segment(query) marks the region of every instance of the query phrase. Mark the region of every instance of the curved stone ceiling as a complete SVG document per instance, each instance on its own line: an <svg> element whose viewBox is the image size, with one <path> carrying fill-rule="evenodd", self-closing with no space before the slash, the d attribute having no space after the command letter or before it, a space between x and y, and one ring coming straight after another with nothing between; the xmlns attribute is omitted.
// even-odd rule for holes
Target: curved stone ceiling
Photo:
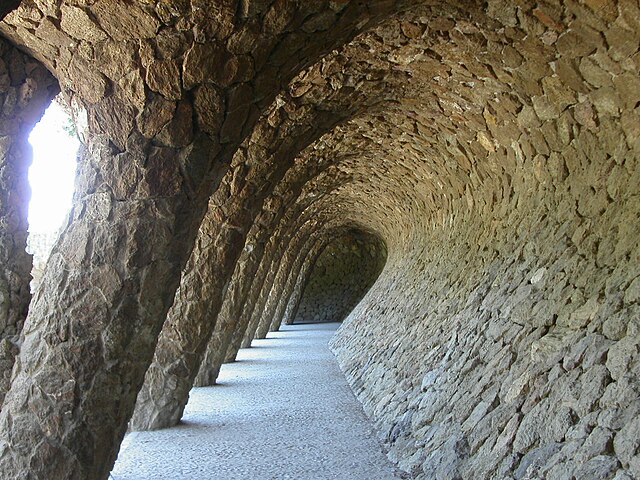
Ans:
<svg viewBox="0 0 640 480"><path fill-rule="evenodd" d="M379 236L388 247L388 262L374 287L348 318L332 344L338 360L399 466L419 478L564 477L605 478L635 474L639 465L629 426L637 415L638 310L638 205L640 126L640 12L634 2L373 2L257 2L223 3L208 11L199 2L127 7L139 24L114 29L108 1L84 5L26 6L9 16L1 31L42 59L86 108L91 136L81 174L77 225L61 243L61 253L89 244L77 257L58 256L56 262L73 279L85 278L84 261L100 280L90 239L112 239L114 229L129 241L114 276L128 279L110 293L122 312L136 311L135 357L126 355L126 414L131 406L160 325L169 311L133 417L133 428L156 428L178 422L193 383L213 383L222 360L233 358L239 347L293 317L304 275L322 247L340 232L356 228ZM110 366L121 343L120 316L105 311L105 332L96 342ZM46 301L35 304L55 332L62 313L45 313ZM157 291L147 286L149 275L167 280ZM157 246L145 247L140 232L154 234ZM10 402L15 405L28 396L26 385ZM115 422L109 437L123 434L122 422Z"/></svg>

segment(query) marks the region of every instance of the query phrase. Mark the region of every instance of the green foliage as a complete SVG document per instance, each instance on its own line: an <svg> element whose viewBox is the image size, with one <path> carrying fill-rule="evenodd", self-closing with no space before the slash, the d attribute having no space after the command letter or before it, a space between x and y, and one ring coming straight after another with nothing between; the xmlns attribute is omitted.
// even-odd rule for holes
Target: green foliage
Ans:
<svg viewBox="0 0 640 480"><path fill-rule="evenodd" d="M64 125L62 125L62 129L71 137L79 138L78 136L77 127L70 115L69 118L68 116Z"/></svg>

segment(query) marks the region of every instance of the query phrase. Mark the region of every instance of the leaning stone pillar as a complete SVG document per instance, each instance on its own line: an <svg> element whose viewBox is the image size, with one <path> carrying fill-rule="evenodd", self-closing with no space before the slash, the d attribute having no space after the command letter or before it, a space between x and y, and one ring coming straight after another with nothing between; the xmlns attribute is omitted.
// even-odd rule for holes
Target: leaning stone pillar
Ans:
<svg viewBox="0 0 640 480"><path fill-rule="evenodd" d="M303 294L311 273L315 267L315 263L321 254L325 245L323 242L317 241L310 251L307 256L307 260L302 263L295 277L295 284L287 300L285 308L281 318L280 324L284 324L289 325L293 324Z"/></svg>
<svg viewBox="0 0 640 480"><path fill-rule="evenodd" d="M220 308L228 280L238 256L244 245L244 234L227 224L214 241L208 244L204 240L207 230L213 226L207 224L201 229L197 245L184 272L180 288L176 295L176 300L168 316L160 337L153 362L146 373L143 387L139 392L134 413L130 422L131 430L146 430L163 428L177 424L181 417L204 350ZM201 261L205 267L205 273L197 267ZM204 257L212 262L207 264L200 256ZM206 311L197 307L208 307Z"/></svg>
<svg viewBox="0 0 640 480"><path fill-rule="evenodd" d="M298 105L296 99L283 94L261 118L252 133L235 155L232 166L210 203L210 210L201 227L196 246L184 271L179 291L159 339L153 362L146 374L145 383L138 396L137 406L129 427L135 430L145 430L169 427L178 423L188 401L188 397L208 348L207 366L198 384L214 382L238 321L229 309L224 309L224 297L230 287L230 296L237 298L243 294L235 286L239 276L256 274L251 257L258 253L266 238L257 242L257 251L241 257L246 238L266 199L286 174L299 152L328 130L351 111L347 108L335 112L328 110L317 111ZM343 90L335 91L324 85L315 88L339 97ZM292 191L299 192L302 187L300 182Z"/></svg>
<svg viewBox="0 0 640 480"><path fill-rule="evenodd" d="M4 478L106 478L114 461L146 369L151 359L156 339L170 305L206 203L206 196L194 194L201 186L189 174L192 168L206 170L215 149L213 143L189 130L166 139L165 144L152 145L135 124L132 108L112 96L88 108L92 132L79 158L79 176L70 220L53 250L46 271L23 330L23 342L11 389L6 398L0 418L0 475ZM191 119L190 105L161 101L146 104L140 118L158 118L157 105L166 105L170 114L166 124L186 109ZM122 131L116 121L129 126L124 137ZM209 174L200 178L211 184Z"/></svg>
<svg viewBox="0 0 640 480"><path fill-rule="evenodd" d="M305 239L310 235L314 237L313 232L322 229L323 223L316 220L307 222L309 216L302 216L300 222L283 225L280 240L272 255L268 257L270 261L269 272L260 296L260 300L253 313L252 324L246 333L244 341L255 338L261 339L265 338L269 330L273 313L272 308L277 302L277 298L281 291L286 274L285 270L304 244ZM312 241L307 244L312 245Z"/></svg>
<svg viewBox="0 0 640 480"><path fill-rule="evenodd" d="M236 357L240 348L246 346L243 344L243 340L250 332L248 331L249 327L247 324L243 332L238 332L238 335L235 335L229 345L228 349L226 353L226 358L230 361ZM314 246L311 248L318 248L318 242L315 243L311 242ZM251 333L251 339L255 334L255 327L252 334ZM303 251L300 255L305 255Z"/></svg>
<svg viewBox="0 0 640 480"><path fill-rule="evenodd" d="M181 100L143 90L132 92L85 65L68 73L81 88L71 94L74 106L85 121L73 209L53 250L41 284L24 325L21 350L0 417L0 477L8 479L28 478L101 479L107 477L115 458L156 343L156 339L168 311L211 192L225 163L218 144L193 124L195 105L189 100ZM134 68L127 80L143 82ZM225 112L211 108L207 111L210 119Z"/></svg>
<svg viewBox="0 0 640 480"><path fill-rule="evenodd" d="M260 290L256 287L262 284L267 273L266 264L262 264L267 246L273 247L275 238L272 230L284 214L289 200L298 196L303 182L290 186L282 197L276 195L258 218L250 234L249 249L246 249L239 261L221 312L194 385L199 386L214 385L222 363L234 361L244 334L247 329L253 308L257 299L252 293L252 289ZM269 236L274 239L269 243ZM262 272L258 272L262 265Z"/></svg>
<svg viewBox="0 0 640 480"><path fill-rule="evenodd" d="M158 341L153 362L146 373L145 382L138 396L136 408L129 427L134 430L148 430L168 427L179 423L208 344L218 320L224 297L245 244L246 237L267 196L286 172L301 147L296 144L283 143L281 148L267 153L261 145L274 140L287 117L277 107L268 117L264 117L236 155L232 169L227 173L219 190L211 199L209 210L201 226L195 248L183 273L180 288ZM223 355L235 320L224 316L214 337L225 343L219 349ZM310 126L303 123L300 130L307 132Z"/></svg>
<svg viewBox="0 0 640 480"><path fill-rule="evenodd" d="M295 258L303 257L309 251L304 248L306 244L310 248L317 235L325 228L326 222L313 217L311 209L307 209L297 222L286 223L281 234L281 240L278 244L273 256L270 256L272 263L269 268L270 272L261 296L264 300L259 304L260 309L254 311L255 325L252 338L264 339L269 331L275 307L286 282L286 277ZM300 205L296 205L297 209L304 210ZM298 255L303 250L304 254ZM248 330L247 334L252 334Z"/></svg>
<svg viewBox="0 0 640 480"><path fill-rule="evenodd" d="M247 327L249 314L247 313L252 303L250 294L255 285L259 283L258 276L258 269L262 261L267 243L272 232L267 225L263 225L265 214L264 210L253 225L244 251L238 262L228 291L225 297L223 306L208 345L193 386L207 386L215 384L221 365L226 361L232 361L226 353L230 351L233 340L239 335L241 340L244 331Z"/></svg>
<svg viewBox="0 0 640 480"><path fill-rule="evenodd" d="M295 319L304 294L306 301L302 307L309 307L308 294L321 288L320 296L328 298L318 312L325 316L318 321L325 321L330 318L337 322L343 320L375 282L386 262L386 246L379 237L353 230L338 240L332 241L336 236L333 231L324 231L322 237L327 248L309 252L306 261L298 263L293 267L276 312L273 317L271 327L272 331L277 331L282 323L291 324ZM323 285L319 285L312 279L317 268L323 270L329 268L337 273L332 277L341 282L341 301L334 302L336 290L327 292ZM358 253L354 255L353 248L357 249ZM331 290L331 283L327 287Z"/></svg>
<svg viewBox="0 0 640 480"><path fill-rule="evenodd" d="M290 185L281 192L272 194L270 201L266 201L249 234L246 246L238 262L228 291L225 297L223 306L203 359L197 376L194 382L194 386L203 386L214 385L220 370L222 363L234 360L245 332L248 326L252 309L256 299L252 292L262 281L262 276L266 274L266 270L259 272L267 245L273 235L273 230L284 213L289 200L298 197L302 182L295 185Z"/></svg>
<svg viewBox="0 0 640 480"><path fill-rule="evenodd" d="M258 220L254 235L256 244L260 245L259 254L254 255L252 259L254 263L251 276L244 276L239 280L243 287L242 293L234 305L230 305L229 318L237 318L237 323L232 332L224 356L218 351L220 343L211 343L208 348L206 363L202 364L200 377L202 381L215 381L222 361L233 361L241 347L249 347L257 324L253 320L253 313L258 302L273 254L272 249L276 248L278 235L274 233L286 212L289 219L297 214L287 209L289 205L294 204L306 182L323 170L326 166L316 164L316 168L305 168L305 175L298 178L294 172L293 176L297 180L287 184L283 194L272 197L274 203L280 205L273 208L273 212L266 210ZM214 383L202 383L206 385Z"/></svg>
<svg viewBox="0 0 640 480"><path fill-rule="evenodd" d="M304 287L308 280L309 269L307 267L311 264L305 264L302 270L296 279L296 283L287 303L284 313L282 317L281 324L292 325L299 307L303 292L304 292Z"/></svg>
<svg viewBox="0 0 640 480"><path fill-rule="evenodd" d="M122 35L118 29L103 31L97 26L59 30L73 25L38 15L37 6L28 5L0 24L0 29L14 41L26 43L58 75L81 119L83 136L73 208L54 249L22 330L20 353L13 370L12 382L0 414L0 477L4 479L105 479L113 465L157 338L206 207L207 199L224 162L214 163L220 147L193 125L194 107L191 98L183 101L179 90L168 91L161 84L145 85L141 57L135 49L143 42L127 42L121 38L109 40L109 35ZM139 32L126 31L148 38L158 26L148 14L127 3L125 7L139 15ZM79 42L72 37L86 34L101 41L99 49L86 48L70 51ZM225 112L220 107L208 115L219 123ZM32 27L41 18L42 28L23 28L24 23ZM85 55L95 55L90 62ZM13 61L11 71L17 71Z"/></svg>
<svg viewBox="0 0 640 480"><path fill-rule="evenodd" d="M262 314L269 295L272 290L274 280L276 273L274 266L278 264L278 260L275 256L275 248L270 248L268 254L265 254L259 273L258 280L250 311L250 319L242 341L241 347L246 348L250 346L262 318ZM279 237L273 236L274 239Z"/></svg>
<svg viewBox="0 0 640 480"><path fill-rule="evenodd" d="M326 173L326 169L322 168L315 174L313 184L328 183L322 187L326 189L322 195L303 195L279 222L279 226L272 238L259 270L257 287L252 296L249 325L244 333L241 344L241 348L248 348L254 338L265 338L271 323L266 320L265 311L278 269L282 258L292 239L300 237L304 232L314 232L321 231L325 225L326 219L321 220L314 214L314 210L309 207L320 200L338 184L338 175L331 175L323 176L320 172ZM278 237L278 242L273 241Z"/></svg>
<svg viewBox="0 0 640 480"><path fill-rule="evenodd" d="M283 289L274 312L271 322L270 331L278 331L284 319L285 312L288 306L292 301L297 304L293 297L297 287L299 292L302 292L308 282L309 276L315 265L317 260L328 240L322 241L317 239L306 251L306 253L301 252L300 256L294 260L293 265L289 266L289 272Z"/></svg>
<svg viewBox="0 0 640 480"><path fill-rule="evenodd" d="M243 328L239 312L245 303L247 295L264 250L264 244L259 241L252 241L249 245L250 249L245 248L238 262L213 332L210 338L197 375L194 381L194 386L209 386L215 384L221 365L227 360L225 354L228 349L224 347L229 344L236 329Z"/></svg>
<svg viewBox="0 0 640 480"><path fill-rule="evenodd" d="M57 80L38 62L21 52L0 37L0 407L9 388L12 368L18 350L19 338L31 298L29 285L31 280L32 258L26 251L28 228L27 216L30 193L28 170L32 157L31 147L28 142L29 134L59 90Z"/></svg>
<svg viewBox="0 0 640 480"><path fill-rule="evenodd" d="M255 333L255 338L265 338L269 331L273 331L274 320L278 306L285 296L289 294L295 277L295 273L305 261L314 261L308 255L316 245L316 242L321 242L322 235L326 230L326 224L322 225L306 224L287 242L283 243L277 255L279 261L276 269L271 291L268 296L261 314L261 319Z"/></svg>

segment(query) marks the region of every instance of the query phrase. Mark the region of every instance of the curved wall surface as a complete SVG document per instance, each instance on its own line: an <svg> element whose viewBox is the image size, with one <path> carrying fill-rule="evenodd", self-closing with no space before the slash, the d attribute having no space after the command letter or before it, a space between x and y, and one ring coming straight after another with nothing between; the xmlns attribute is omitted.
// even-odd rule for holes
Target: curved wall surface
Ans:
<svg viewBox="0 0 640 480"><path fill-rule="evenodd" d="M306 285L293 323L341 322L358 303L373 284L382 270L386 259L386 250L384 244L377 238L369 234L354 232L332 241L318 257Z"/></svg>

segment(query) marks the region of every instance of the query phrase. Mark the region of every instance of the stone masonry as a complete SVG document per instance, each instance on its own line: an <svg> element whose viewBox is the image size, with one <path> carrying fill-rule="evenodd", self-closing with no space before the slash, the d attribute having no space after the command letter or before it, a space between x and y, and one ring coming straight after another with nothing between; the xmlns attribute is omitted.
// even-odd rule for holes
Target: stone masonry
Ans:
<svg viewBox="0 0 640 480"><path fill-rule="evenodd" d="M357 269L361 279L376 279L330 343L343 371L397 465L416 479L640 479L640 238L640 7L637 0L446 1L442 0L174 0L168 1L26 0L0 22L0 184L0 341L3 354L0 393L11 383L0 413L0 477L10 479L107 479L126 429L162 428L179 422L193 385L214 385L221 364L283 323L344 315L353 305L334 291ZM73 209L49 260L39 291L28 307L29 260L25 247L27 133L60 87L82 138ZM376 255L357 255L367 248L338 249L343 260L329 263L321 256L349 234L376 246Z"/></svg>
<svg viewBox="0 0 640 480"><path fill-rule="evenodd" d="M322 251L308 273L302 295L296 308L297 313L292 323L307 323L338 322L343 320L359 302L375 281L383 268L386 258L384 245L374 237L363 235L351 234L335 240Z"/></svg>

